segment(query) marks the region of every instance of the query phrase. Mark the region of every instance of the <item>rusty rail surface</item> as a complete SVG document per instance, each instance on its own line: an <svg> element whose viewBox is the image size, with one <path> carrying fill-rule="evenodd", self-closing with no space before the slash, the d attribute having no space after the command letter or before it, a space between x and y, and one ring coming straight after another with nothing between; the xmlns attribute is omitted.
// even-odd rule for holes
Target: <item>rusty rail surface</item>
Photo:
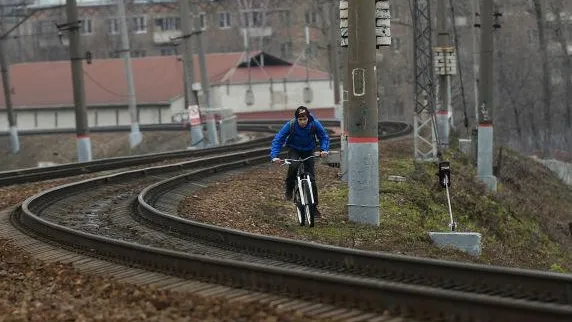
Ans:
<svg viewBox="0 0 572 322"><path fill-rule="evenodd" d="M466 264L368 252L308 243L252 234L189 221L157 211L152 205L156 198L187 179L257 163L268 162L268 148L254 148L246 152L229 152L225 155L196 160L195 166L210 165L216 159L220 164L162 181L145 189L137 199L141 214L148 222L167 227L171 230L241 251L322 268L328 273L317 273L310 270L300 270L185 253L141 245L95 235L61 226L40 217L42 210L57 201L95 186L127 178L163 173L170 168L181 168L181 164L134 170L66 185L48 190L27 199L14 215L23 226L54 241L94 254L182 277L200 279L236 287L277 293L302 298L311 298L343 307L353 307L375 312L389 311L396 315L411 317L429 321L572 321L572 308L570 301L570 278L560 274ZM410 133L410 129L396 126L392 135ZM332 142L333 147L339 144L339 140Z"/></svg>

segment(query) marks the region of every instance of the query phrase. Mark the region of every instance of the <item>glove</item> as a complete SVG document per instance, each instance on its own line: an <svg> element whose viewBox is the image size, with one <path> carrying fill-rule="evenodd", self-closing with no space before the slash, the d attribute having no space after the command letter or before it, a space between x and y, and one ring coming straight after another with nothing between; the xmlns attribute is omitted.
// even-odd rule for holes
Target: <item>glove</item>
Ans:
<svg viewBox="0 0 572 322"><path fill-rule="evenodd" d="M275 157L275 158L272 159L272 162L278 164L280 163L280 159Z"/></svg>
<svg viewBox="0 0 572 322"><path fill-rule="evenodd" d="M321 157L324 158L328 156L328 151L321 151L320 154Z"/></svg>

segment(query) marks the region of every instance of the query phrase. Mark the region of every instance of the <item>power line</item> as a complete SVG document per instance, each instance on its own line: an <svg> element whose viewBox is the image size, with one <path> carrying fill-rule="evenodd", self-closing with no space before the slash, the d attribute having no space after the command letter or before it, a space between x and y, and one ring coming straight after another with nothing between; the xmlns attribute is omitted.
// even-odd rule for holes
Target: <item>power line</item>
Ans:
<svg viewBox="0 0 572 322"><path fill-rule="evenodd" d="M468 124L469 126L468 117L466 99L464 87L463 76L461 65L461 57L459 49L459 39L458 35L455 21L456 17L455 11L453 3L453 0L449 0L451 9L451 13L453 30L455 47L455 51L457 52L457 63L459 74L461 89L464 112L464 124L468 133Z"/></svg>

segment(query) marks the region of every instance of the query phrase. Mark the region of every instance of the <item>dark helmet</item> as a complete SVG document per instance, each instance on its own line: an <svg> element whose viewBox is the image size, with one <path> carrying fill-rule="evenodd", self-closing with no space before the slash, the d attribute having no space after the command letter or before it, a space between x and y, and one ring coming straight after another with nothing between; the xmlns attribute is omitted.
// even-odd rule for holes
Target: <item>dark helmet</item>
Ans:
<svg viewBox="0 0 572 322"><path fill-rule="evenodd" d="M307 107L303 106L299 106L296 110L295 113L295 117L297 118L301 115L306 115L309 119L309 115L310 113Z"/></svg>

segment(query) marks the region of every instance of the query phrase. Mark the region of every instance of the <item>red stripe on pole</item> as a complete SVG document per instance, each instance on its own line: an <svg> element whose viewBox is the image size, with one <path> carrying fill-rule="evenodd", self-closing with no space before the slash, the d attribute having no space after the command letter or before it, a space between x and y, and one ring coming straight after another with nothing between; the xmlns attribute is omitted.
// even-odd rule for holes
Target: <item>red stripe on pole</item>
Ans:
<svg viewBox="0 0 572 322"><path fill-rule="evenodd" d="M378 137L349 137L348 140L349 143L378 143L379 140Z"/></svg>
<svg viewBox="0 0 572 322"><path fill-rule="evenodd" d="M87 134L78 134L77 137L78 139L82 139L89 138L89 135Z"/></svg>
<svg viewBox="0 0 572 322"><path fill-rule="evenodd" d="M481 123L480 122L479 127L493 127L493 124L491 123Z"/></svg>

